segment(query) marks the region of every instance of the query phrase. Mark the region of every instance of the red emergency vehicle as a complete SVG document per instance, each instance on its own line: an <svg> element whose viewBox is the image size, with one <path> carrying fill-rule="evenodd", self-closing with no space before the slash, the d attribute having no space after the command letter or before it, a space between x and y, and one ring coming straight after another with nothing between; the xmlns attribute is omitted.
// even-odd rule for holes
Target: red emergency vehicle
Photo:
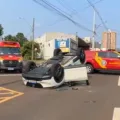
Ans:
<svg viewBox="0 0 120 120"><path fill-rule="evenodd" d="M86 61L87 71L88 73L92 73L98 71L96 72L101 71L107 71L120 72L120 53L116 52L118 51L113 50L109 50L101 51L103 50L98 51L94 51L88 50L86 52L85 50L86 57Z"/></svg>
<svg viewBox="0 0 120 120"><path fill-rule="evenodd" d="M0 70L11 70L9 71L17 70L21 72L22 70L22 60L23 60L20 50L20 44L18 42L8 41L0 41Z"/></svg>

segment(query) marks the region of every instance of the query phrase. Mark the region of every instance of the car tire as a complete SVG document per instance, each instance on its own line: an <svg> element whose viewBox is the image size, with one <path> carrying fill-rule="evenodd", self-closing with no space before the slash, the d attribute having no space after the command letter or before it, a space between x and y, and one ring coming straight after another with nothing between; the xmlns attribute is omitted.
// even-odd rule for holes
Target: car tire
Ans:
<svg viewBox="0 0 120 120"><path fill-rule="evenodd" d="M89 80L86 80L86 85L89 86L90 84Z"/></svg>
<svg viewBox="0 0 120 120"><path fill-rule="evenodd" d="M89 74L93 73L94 71L94 69L92 65L90 64L86 64L87 72Z"/></svg>
<svg viewBox="0 0 120 120"><path fill-rule="evenodd" d="M56 63L57 64L53 64L51 67L51 73L54 78L55 82L57 83L61 83L63 81L64 75L64 69L60 64Z"/></svg>
<svg viewBox="0 0 120 120"><path fill-rule="evenodd" d="M85 53L83 48L78 48L77 51L77 53L76 53L79 58L81 63L84 64L86 59Z"/></svg>
<svg viewBox="0 0 120 120"><path fill-rule="evenodd" d="M20 73L22 73L22 69L21 69L17 71Z"/></svg>
<svg viewBox="0 0 120 120"><path fill-rule="evenodd" d="M23 61L22 66L22 73L25 73L30 71L31 70L32 70L37 67L35 62L31 61Z"/></svg>
<svg viewBox="0 0 120 120"><path fill-rule="evenodd" d="M58 56L62 55L62 53L61 49L55 49L54 52L54 56Z"/></svg>

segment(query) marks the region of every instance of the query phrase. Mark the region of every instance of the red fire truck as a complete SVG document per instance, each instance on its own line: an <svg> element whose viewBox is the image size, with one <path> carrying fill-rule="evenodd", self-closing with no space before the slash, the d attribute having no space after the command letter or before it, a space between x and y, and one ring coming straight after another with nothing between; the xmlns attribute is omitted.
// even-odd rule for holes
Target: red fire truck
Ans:
<svg viewBox="0 0 120 120"><path fill-rule="evenodd" d="M7 70L11 71L18 70L20 72L22 72L22 60L23 60L20 50L20 44L18 42L8 41L0 41L0 70Z"/></svg>

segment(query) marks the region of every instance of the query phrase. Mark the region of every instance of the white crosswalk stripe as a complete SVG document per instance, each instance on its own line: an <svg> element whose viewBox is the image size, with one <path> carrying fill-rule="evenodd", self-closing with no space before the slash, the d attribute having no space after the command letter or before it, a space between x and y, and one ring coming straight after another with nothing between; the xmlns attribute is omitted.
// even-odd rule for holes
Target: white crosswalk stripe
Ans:
<svg viewBox="0 0 120 120"><path fill-rule="evenodd" d="M120 77L119 75L118 82L118 86L120 86Z"/></svg>
<svg viewBox="0 0 120 120"><path fill-rule="evenodd" d="M120 108L114 108L113 115L113 116L112 120L120 120Z"/></svg>
<svg viewBox="0 0 120 120"><path fill-rule="evenodd" d="M113 116L112 120L120 120L120 108L116 107L115 107L113 111ZM119 75L118 82L118 86L120 86L120 77Z"/></svg>

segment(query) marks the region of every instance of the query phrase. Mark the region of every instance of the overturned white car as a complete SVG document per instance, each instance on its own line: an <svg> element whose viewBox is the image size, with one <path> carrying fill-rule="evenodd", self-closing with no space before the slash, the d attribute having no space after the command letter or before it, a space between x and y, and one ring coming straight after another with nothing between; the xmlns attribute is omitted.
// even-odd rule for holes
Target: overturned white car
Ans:
<svg viewBox="0 0 120 120"><path fill-rule="evenodd" d="M63 54L60 49L55 49L54 52L54 57L51 58L41 65L37 67L34 62L30 61L28 61L24 62L23 68L22 79L25 85L28 86L39 86L43 88L52 87L57 87L63 84L64 83L68 83L73 84L71 83L82 81L86 81L86 84L89 85L89 82L86 67L84 63L85 63L85 54L83 49L81 48L79 48L77 52L73 54L74 53L69 53Z"/></svg>

